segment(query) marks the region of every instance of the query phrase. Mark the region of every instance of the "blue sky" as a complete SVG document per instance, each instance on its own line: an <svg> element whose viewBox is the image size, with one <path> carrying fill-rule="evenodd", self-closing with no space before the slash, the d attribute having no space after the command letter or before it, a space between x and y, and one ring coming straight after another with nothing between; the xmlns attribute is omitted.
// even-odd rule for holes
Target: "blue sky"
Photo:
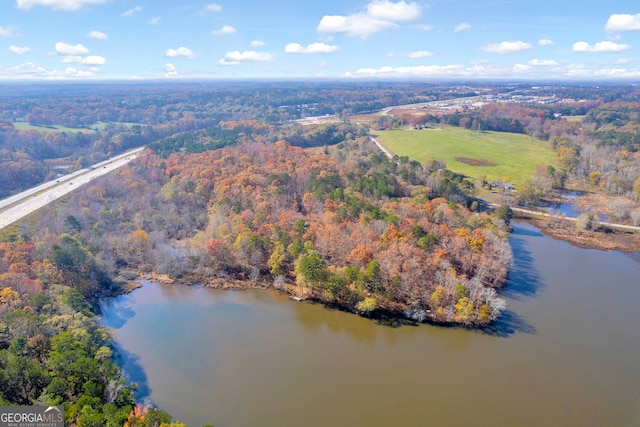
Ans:
<svg viewBox="0 0 640 427"><path fill-rule="evenodd" d="M330 78L375 79L379 78L520 79L577 79L600 80L622 78L640 80L640 6L636 1L568 0L432 0L428 1L362 0L218 0L214 2L186 0L3 0L0 4L0 80L31 79L81 79L278 78Z"/></svg>

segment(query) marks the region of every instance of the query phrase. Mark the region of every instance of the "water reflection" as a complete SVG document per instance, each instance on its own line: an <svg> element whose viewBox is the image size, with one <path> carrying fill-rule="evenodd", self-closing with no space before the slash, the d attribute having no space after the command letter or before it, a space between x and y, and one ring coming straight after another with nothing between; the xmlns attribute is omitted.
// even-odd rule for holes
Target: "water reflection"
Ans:
<svg viewBox="0 0 640 427"><path fill-rule="evenodd" d="M150 398L151 392L148 381L148 378L139 356L136 355L128 351L119 345L115 346L116 361L125 373L129 381L136 385L135 396L137 401L144 401Z"/></svg>
<svg viewBox="0 0 640 427"><path fill-rule="evenodd" d="M514 256L514 260L507 278L507 286L501 290L501 295L509 299L516 300L520 300L533 297L539 292L544 289L544 284L541 279L531 252L528 248L530 244L528 239L542 237L544 236L538 230L533 228L527 227L523 224L516 224L513 232L509 239Z"/></svg>
<svg viewBox="0 0 640 427"><path fill-rule="evenodd" d="M528 323L519 315L515 312L507 309L502 314L500 318L496 322L481 330L481 332L487 335L505 338L509 337L517 333L536 334L536 328Z"/></svg>
<svg viewBox="0 0 640 427"><path fill-rule="evenodd" d="M335 307L328 307L315 302L305 301L294 303L294 312L299 325L303 326L307 332L317 336L323 334L328 331L332 334L337 335L345 334L351 338L359 342L370 343L375 341L376 335L371 319L359 318L353 321L344 321L343 316L354 316ZM337 315L326 315L326 311L334 312ZM315 306L322 309L310 309L310 306Z"/></svg>
<svg viewBox="0 0 640 427"><path fill-rule="evenodd" d="M496 323L482 330L422 325L381 318L365 318L310 302L295 302L273 291L232 291L148 285L105 306L104 324L118 328L119 355L129 376L140 385L137 398L147 398L189 425L311 427L331 425L404 426L445 425L502 426L532 426L637 425L640 373L637 368L637 343L640 339L640 320L636 310L640 295L638 264L624 254L580 249L541 235L535 228L518 222L511 238L515 259L507 287L501 293L508 301L508 308Z"/></svg>
<svg viewBox="0 0 640 427"><path fill-rule="evenodd" d="M102 303L100 308L101 316L101 324L106 327L114 329L120 329L126 324L128 320L134 317L136 313L131 304L127 304L120 300L117 303L115 299L107 299ZM118 309L114 309L116 305Z"/></svg>

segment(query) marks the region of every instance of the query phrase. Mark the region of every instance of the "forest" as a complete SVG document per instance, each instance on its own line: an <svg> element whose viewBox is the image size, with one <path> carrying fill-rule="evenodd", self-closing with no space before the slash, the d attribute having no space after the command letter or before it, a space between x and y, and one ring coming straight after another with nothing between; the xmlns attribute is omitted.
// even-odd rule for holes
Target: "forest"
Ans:
<svg viewBox="0 0 640 427"><path fill-rule="evenodd" d="M483 211L476 198L476 183L449 170L438 159L422 164L404 157L387 158L368 140L369 126L400 126L416 118L397 116L355 116L390 106L468 97L483 93L529 93L531 85L446 85L414 83L291 83L211 85L186 84L172 86L80 85L67 92L55 86L10 88L0 105L0 198L54 177L59 173L83 167L130 148L144 145L148 148L126 167L97 180L17 224L0 231L0 404L64 404L66 422L80 426L127 426L182 425L164 411L135 403L136 385L129 383L117 365L118 352L108 331L98 325L98 300L129 291L136 279L147 278L216 287L271 287L298 300L309 300L378 320L397 319L414 324L422 322L479 329L498 319L506 304L496 291L505 283L513 255L507 240L512 212L506 205L493 212ZM557 154L558 168L540 167L519 194L530 202L571 180L613 198L611 209L620 221L640 222L639 91L619 86L600 87L574 86L562 88L563 94L584 101L560 105L491 104L461 113L426 115L418 119L470 128L524 133L549 142ZM329 114L340 116L334 123L301 126L296 119ZM78 130L71 132L46 128L63 125ZM585 116L576 121L562 116L570 113ZM16 122L46 129L23 129Z"/></svg>
<svg viewBox="0 0 640 427"><path fill-rule="evenodd" d="M116 364L117 353L108 331L98 325L95 315L99 299L124 292L139 277L169 277L181 283L217 286L221 283L274 288L297 299L309 299L368 317L397 317L408 321L483 326L498 318L505 305L495 290L504 284L512 256L507 240L509 216L470 211L469 184L461 177L442 169L437 162L425 166L404 158L391 160L379 153L367 137L358 137L350 125L330 125L283 131L303 145L334 141L310 151L281 140L272 143L260 133L268 129L253 122L228 122L217 130L193 131L190 136L156 144L123 169L99 179L37 215L0 232L0 319L0 400L6 404L64 404L66 421L79 425L181 425L159 409L134 404L135 384L129 384ZM211 145L212 149L194 148L220 138L221 130L237 137L234 144Z"/></svg>
<svg viewBox="0 0 640 427"><path fill-rule="evenodd" d="M88 187L29 227L48 231L43 240L54 242L67 235L91 253L101 269L86 275L87 281L75 284L90 296L109 286L107 277L123 281L145 274L164 274L189 284L228 279L272 285L299 298L309 298L364 315L379 313L421 321L483 325L497 318L504 307L494 288L504 284L511 259L505 221L489 214L469 211L468 185L456 174L405 160L393 162L378 152L366 138L353 137L314 154L285 142L248 141L240 145L190 154L177 152L161 157L148 150L127 168ZM49 243L55 259L67 263L59 266L64 271L78 269L78 258L59 251L60 244ZM187 146L193 145L192 139L184 139Z"/></svg>
<svg viewBox="0 0 640 427"><path fill-rule="evenodd" d="M394 116L380 116L372 122L379 128L398 127L404 123L415 124L426 123L459 126L467 129L522 133L549 143L556 153L557 169L543 164L532 177L519 186L518 197L513 203L536 203L545 198L551 196L554 189L564 189L568 181L572 184L571 189L602 195L607 201L596 209L616 221L640 226L640 122L637 111L640 93L637 89L631 88L623 94L611 88L621 99L605 103L611 96L604 96L600 99L547 105L529 104L491 103L474 110L442 114L425 113L418 115L402 112ZM576 118L563 116L562 112L580 112L585 114Z"/></svg>
<svg viewBox="0 0 640 427"><path fill-rule="evenodd" d="M308 83L290 84L281 83L263 84L237 83L228 85L183 83L172 85L138 85L114 84L61 86L44 84L37 87L1 87L6 95L0 102L0 162L4 165L0 172L0 199L54 178L59 174L82 168L127 150L188 131L202 130L217 126L222 122L234 120L254 120L273 125L292 121L302 117L372 111L395 104L448 98L452 96L442 86L426 85L416 93L413 85L396 85L377 83L351 85L338 83L329 85ZM57 130L54 126L63 126L64 130ZM22 128L23 123L33 127Z"/></svg>
<svg viewBox="0 0 640 427"><path fill-rule="evenodd" d="M629 196L633 191L633 177L634 155L625 156L623 152L636 153L638 144L637 120L633 118L634 104L638 102L638 90L628 85L597 85L581 84L551 85L487 83L429 83L417 82L257 82L145 84L105 83L89 85L82 84L66 85L48 84L0 86L4 95L0 107L0 198L54 178L60 174L87 166L129 149L183 133L215 127L226 121L249 120L280 127L309 116L335 115L348 122L351 116L377 112L391 106L457 99L485 94L522 96L533 94L566 98L567 102L551 104L490 104L481 109L443 115L425 115L423 119L463 126L468 128L526 133L540 139L551 140L559 136L570 137L578 161L572 171L585 182L592 181L607 191ZM357 134L366 134L368 123L380 121L388 126L408 121L392 116L359 120ZM558 116L577 115L586 116L583 121L567 121ZM291 144L303 146L293 139ZM57 131L53 126L65 126ZM24 128L21 124L37 126Z"/></svg>
<svg viewBox="0 0 640 427"><path fill-rule="evenodd" d="M66 422L81 426L153 426L163 422L170 424L171 416L160 410L136 405L134 399L135 385L129 384L116 363L110 333L98 323L94 310L85 295L88 291L87 283L95 281L104 287L102 293L115 291L101 272L90 252L71 236L65 233L49 250L43 251L39 241L29 242L0 243L0 362L0 405L64 405Z"/></svg>

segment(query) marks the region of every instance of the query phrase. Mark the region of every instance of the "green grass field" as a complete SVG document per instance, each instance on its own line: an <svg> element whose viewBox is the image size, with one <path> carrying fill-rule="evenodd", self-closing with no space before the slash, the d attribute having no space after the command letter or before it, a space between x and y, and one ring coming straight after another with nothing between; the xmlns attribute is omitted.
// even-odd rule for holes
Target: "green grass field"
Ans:
<svg viewBox="0 0 640 427"><path fill-rule="evenodd" d="M93 132L96 130L103 130L107 124L103 122L98 122L90 126L90 128L72 128L61 126L36 126L32 125L27 122L17 121L13 123L14 128L20 130L36 130L40 132L65 132L69 133L78 132ZM130 127L138 123L114 122L114 123L123 125L127 127Z"/></svg>
<svg viewBox="0 0 640 427"><path fill-rule="evenodd" d="M394 130L380 131L373 135L377 140L395 154L408 157L422 163L429 159L444 160L448 169L475 179L485 178L490 182L497 179L503 179L516 185L524 180L532 177L537 164L555 165L555 154L548 143L520 134L486 131L477 132L450 126L438 126L429 130ZM457 160L460 157L475 160L480 164L496 164L493 166L475 166Z"/></svg>
<svg viewBox="0 0 640 427"><path fill-rule="evenodd" d="M65 132L69 133L80 132L94 132L90 129L80 128L72 128L61 126L36 126L32 125L27 122L13 122L14 128L20 130L36 130L40 132Z"/></svg>

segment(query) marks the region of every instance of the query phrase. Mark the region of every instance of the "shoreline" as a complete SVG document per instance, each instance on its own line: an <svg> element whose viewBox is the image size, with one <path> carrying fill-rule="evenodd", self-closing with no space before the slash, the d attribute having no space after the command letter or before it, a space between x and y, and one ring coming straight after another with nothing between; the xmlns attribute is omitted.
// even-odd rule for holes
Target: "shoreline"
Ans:
<svg viewBox="0 0 640 427"><path fill-rule="evenodd" d="M640 233L615 230L610 229L593 231L577 229L574 223L568 220L544 218L546 219L539 219L527 217L521 217L515 216L519 219L526 221L540 229L542 233L555 239L564 241L574 246L587 249L594 249L606 251L617 251L627 253L640 253Z"/></svg>
<svg viewBox="0 0 640 427"><path fill-rule="evenodd" d="M193 286L195 285L212 289L235 290L273 290L295 301L305 301L324 305L329 308L341 310L360 316L372 318L390 324L417 323L402 316L397 307L385 306L378 308L377 313L372 313L368 315L348 309L338 304L328 304L307 288L301 294L297 285L290 283L286 283L276 286L272 283L263 279L258 281L228 277L207 277L187 276L177 279L165 274L139 272L136 279L125 282L122 286L120 294L127 294L143 286L144 281L154 282L166 285ZM577 229L574 222L558 218L546 218L542 219L516 215L514 219L525 221L539 229L541 233L553 239L563 241L580 248L623 252L623 253L640 255L640 233L607 229L594 231L582 230ZM428 313L423 322L417 322L447 327L459 327L471 329L479 329L490 328L493 323L465 325L455 322L445 322L437 321L433 313ZM640 262L640 256L633 259ZM113 297L118 295L109 295Z"/></svg>

